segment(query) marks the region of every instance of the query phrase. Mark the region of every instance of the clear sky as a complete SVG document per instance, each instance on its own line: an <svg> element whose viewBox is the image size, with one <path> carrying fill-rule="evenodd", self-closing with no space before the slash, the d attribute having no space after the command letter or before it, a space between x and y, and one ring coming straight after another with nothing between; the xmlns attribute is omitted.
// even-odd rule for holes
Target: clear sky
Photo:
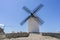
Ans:
<svg viewBox="0 0 60 40"><path fill-rule="evenodd" d="M5 26L4 31L7 32L12 32L13 31L18 32L22 31L25 32L29 31L27 29L28 25L27 27L27 22L22 26L20 25L21 21L22 21L27 17L30 15L21 8L24 6L28 7L32 12L36 6L37 7L40 3L44 5L44 7L40 10L38 11L36 15L37 15L43 20L44 20L45 23L41 26L40 27L40 32L59 32L60 30L60 0L0 0L0 24L4 24Z"/></svg>

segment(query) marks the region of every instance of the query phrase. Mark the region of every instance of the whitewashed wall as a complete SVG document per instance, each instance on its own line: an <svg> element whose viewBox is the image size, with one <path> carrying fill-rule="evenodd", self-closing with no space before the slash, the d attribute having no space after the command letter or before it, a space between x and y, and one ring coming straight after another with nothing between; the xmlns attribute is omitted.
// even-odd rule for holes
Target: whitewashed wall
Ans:
<svg viewBox="0 0 60 40"><path fill-rule="evenodd" d="M28 32L39 32L39 26L38 22L35 21L37 20L33 20L37 18L31 17L30 17L28 21Z"/></svg>

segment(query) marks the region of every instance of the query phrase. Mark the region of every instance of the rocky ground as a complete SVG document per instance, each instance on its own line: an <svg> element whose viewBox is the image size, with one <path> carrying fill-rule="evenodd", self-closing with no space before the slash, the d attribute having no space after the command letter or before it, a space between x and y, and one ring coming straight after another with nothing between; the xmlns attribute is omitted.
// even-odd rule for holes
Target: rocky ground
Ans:
<svg viewBox="0 0 60 40"><path fill-rule="evenodd" d="M7 39L7 38L3 40L60 40L60 39L48 36L43 36L40 34L36 34L32 33L28 36L30 37L25 37L15 38Z"/></svg>

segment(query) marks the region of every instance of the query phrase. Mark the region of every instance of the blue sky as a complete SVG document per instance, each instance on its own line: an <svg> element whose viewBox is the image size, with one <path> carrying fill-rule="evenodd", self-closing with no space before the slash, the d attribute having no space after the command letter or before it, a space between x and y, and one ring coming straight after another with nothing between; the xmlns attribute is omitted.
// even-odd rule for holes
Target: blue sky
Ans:
<svg viewBox="0 0 60 40"><path fill-rule="evenodd" d="M60 30L60 0L35 0L37 1L33 0L0 0L0 24L4 24L5 26L4 31L7 32L12 32L13 31L18 32L22 31L25 32L29 31L27 29L28 25L27 27L27 22L22 26L20 25L21 21L22 21L27 17L30 15L21 8L24 6L28 7L32 12L36 6L37 7L40 3L44 5L44 7L35 14L38 15L41 19L45 21L45 23L41 26L40 27L40 32L59 32Z"/></svg>

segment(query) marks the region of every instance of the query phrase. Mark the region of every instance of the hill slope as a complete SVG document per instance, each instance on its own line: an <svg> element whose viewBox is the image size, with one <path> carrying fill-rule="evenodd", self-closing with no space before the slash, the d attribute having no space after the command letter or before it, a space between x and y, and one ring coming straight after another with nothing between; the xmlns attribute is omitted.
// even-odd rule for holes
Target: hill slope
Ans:
<svg viewBox="0 0 60 40"><path fill-rule="evenodd" d="M60 39L48 36L43 36L40 34L38 34L30 33L29 37L25 37L15 38L11 38L10 40L60 40ZM9 40L10 39L3 39L5 40Z"/></svg>

